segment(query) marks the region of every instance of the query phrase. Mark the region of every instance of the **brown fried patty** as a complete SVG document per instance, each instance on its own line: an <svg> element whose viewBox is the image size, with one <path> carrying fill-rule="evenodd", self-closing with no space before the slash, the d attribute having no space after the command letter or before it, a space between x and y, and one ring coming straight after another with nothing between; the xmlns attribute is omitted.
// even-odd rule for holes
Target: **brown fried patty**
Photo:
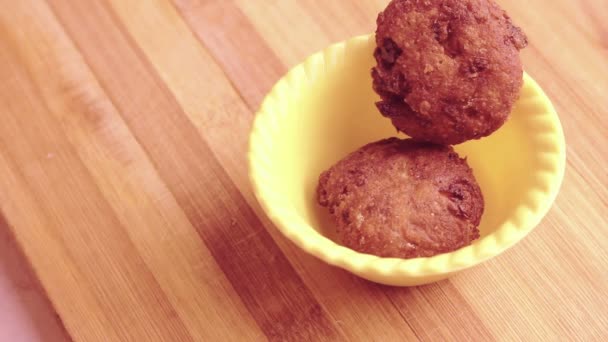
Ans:
<svg viewBox="0 0 608 342"><path fill-rule="evenodd" d="M521 90L523 70L518 51L527 45L526 37L519 28L513 25L508 15L493 0L393 0L378 17L376 36L377 49L374 54L378 65L372 70L374 89L383 99L376 104L383 115L390 118L397 129L418 140L444 144L456 144L486 136L498 129L505 122Z"/></svg>
<svg viewBox="0 0 608 342"><path fill-rule="evenodd" d="M317 191L318 203L328 208L335 222L340 243L357 251L385 257L398 257L402 258L425 257L452 251L469 244L479 236L478 227L484 207L482 193L465 159L461 159L451 147L394 138L369 144L354 152L320 175Z"/></svg>

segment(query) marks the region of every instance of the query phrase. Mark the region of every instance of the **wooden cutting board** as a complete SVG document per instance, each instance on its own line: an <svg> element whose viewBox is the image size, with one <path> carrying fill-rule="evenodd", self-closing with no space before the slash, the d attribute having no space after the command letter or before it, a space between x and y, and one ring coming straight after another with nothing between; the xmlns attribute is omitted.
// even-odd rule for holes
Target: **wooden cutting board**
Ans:
<svg viewBox="0 0 608 342"><path fill-rule="evenodd" d="M551 212L530 236L503 255L446 281L417 288L393 288L370 283L309 257L281 236L261 211L248 184L245 151L253 114L271 85L291 66L332 42L374 30L376 14L386 5L386 0L336 1L310 0L99 0L79 1L57 0L2 0L0 7L0 207L5 225L23 251L71 338L81 341L342 340L536 340L599 339L608 336L608 97L608 2L601 0L572 1L566 0L500 1L527 33L532 44L522 54L526 70L544 87L559 111L568 144L568 163L563 188Z"/></svg>

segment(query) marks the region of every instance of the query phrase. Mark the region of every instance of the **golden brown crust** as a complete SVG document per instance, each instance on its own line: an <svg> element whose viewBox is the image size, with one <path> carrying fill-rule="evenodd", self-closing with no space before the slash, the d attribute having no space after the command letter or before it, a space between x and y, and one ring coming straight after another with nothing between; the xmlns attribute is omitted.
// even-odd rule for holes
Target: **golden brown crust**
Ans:
<svg viewBox="0 0 608 342"><path fill-rule="evenodd" d="M493 0L393 0L377 19L376 43L378 47L374 52L378 64L372 71L374 90L383 98L377 105L383 115L390 118L397 129L418 140L444 144L455 144L489 135L503 125L520 93L523 71L518 51L527 45L526 37L519 28L515 27L505 12Z"/></svg>
<svg viewBox="0 0 608 342"><path fill-rule="evenodd" d="M450 147L393 138L369 144L354 152L320 175L317 191L318 203L328 208L337 226L338 238L342 244L357 251L385 257L397 257L406 258L430 256L455 250L469 244L479 236L478 227L484 207L482 193L465 159L461 159Z"/></svg>

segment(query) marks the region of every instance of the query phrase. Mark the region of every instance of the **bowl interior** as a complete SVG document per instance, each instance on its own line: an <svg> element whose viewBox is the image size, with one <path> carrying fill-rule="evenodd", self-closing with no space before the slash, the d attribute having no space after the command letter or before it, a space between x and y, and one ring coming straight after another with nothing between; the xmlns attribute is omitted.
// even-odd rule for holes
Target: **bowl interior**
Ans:
<svg viewBox="0 0 608 342"><path fill-rule="evenodd" d="M279 100L284 106L280 126L272 140L273 146L272 152L267 156L275 189L281 193L283 200L289 203L298 216L323 235L334 240L334 227L325 208L320 207L316 202L315 192L319 174L348 154L367 143L393 136L399 136L388 119L382 118L374 104L379 98L372 90L370 70L374 64L373 54L374 42L372 36L357 44L338 45L312 57L301 68L296 68L287 76L287 80L301 78L295 90L290 91L288 96ZM539 182L538 170L549 168L543 157L545 153L551 153L552 144L547 142L543 133L554 131L553 124L540 115L548 110L537 99L537 85L526 75L521 97L506 124L490 137L455 146L460 155L467 157L482 190L485 200L485 211L480 225L481 239L491 234L512 217L520 204L525 201L531 186Z"/></svg>
<svg viewBox="0 0 608 342"><path fill-rule="evenodd" d="M345 156L365 144L398 134L389 121L380 115L374 104L379 99L372 90L370 70L373 65L374 36L370 35L355 38L331 46L295 67L275 85L264 101L252 127L249 155L251 180L257 197L266 212L284 235L306 251L333 265L341 267L369 280L390 285L413 286L436 281L495 256L519 241L537 225L548 210L559 190L565 167L565 142L559 119L550 101L539 86L525 73L521 95L507 123L490 137L456 146L457 151L468 158L483 192L486 206L480 227L481 237L472 244L457 251L426 258L405 259L383 258L356 252L335 243L334 227L325 208L317 206L315 193L319 174Z"/></svg>

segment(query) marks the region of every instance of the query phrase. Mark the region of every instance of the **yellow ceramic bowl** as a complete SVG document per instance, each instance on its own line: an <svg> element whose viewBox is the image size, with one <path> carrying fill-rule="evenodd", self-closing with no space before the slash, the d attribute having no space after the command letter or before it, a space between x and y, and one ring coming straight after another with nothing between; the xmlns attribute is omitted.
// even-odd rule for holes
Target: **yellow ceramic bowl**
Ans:
<svg viewBox="0 0 608 342"><path fill-rule="evenodd" d="M373 64L374 39L372 35L359 37L333 45L311 56L293 69L277 83L264 101L256 117L251 134L249 156L251 181L256 195L267 214L285 236L307 252L332 265L340 267L371 281L392 285L410 286L433 282L480 263L503 252L527 235L540 221L550 207L559 189L565 168L565 143L559 119L550 101L535 81L526 74L521 95L507 123L490 137L455 146L461 156L467 156L485 197L486 208L480 225L481 237L471 245L453 252L432 257L411 259L383 258L356 252L334 242L334 227L325 209L317 205L315 191L319 174L349 153L367 143L397 135L390 121L381 116L373 104L379 99L372 89L370 71Z"/></svg>

